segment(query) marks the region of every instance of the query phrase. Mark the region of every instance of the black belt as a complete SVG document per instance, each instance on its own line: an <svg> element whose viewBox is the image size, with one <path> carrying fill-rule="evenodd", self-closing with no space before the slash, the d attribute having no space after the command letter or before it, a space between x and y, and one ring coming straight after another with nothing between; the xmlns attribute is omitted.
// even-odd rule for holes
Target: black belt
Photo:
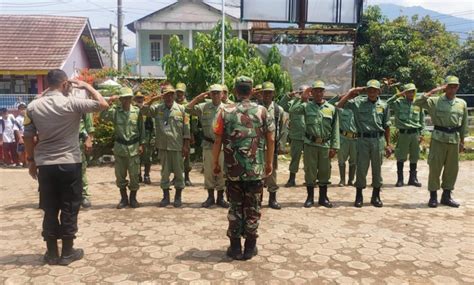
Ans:
<svg viewBox="0 0 474 285"><path fill-rule="evenodd" d="M412 129L400 129L399 132L403 134L409 134L418 133L420 129L414 128L410 128Z"/></svg>
<svg viewBox="0 0 474 285"><path fill-rule="evenodd" d="M457 126L459 127L446 127L438 126L434 126L434 130L443 131L441 132L450 133L455 133L460 131L461 129L461 127Z"/></svg>
<svg viewBox="0 0 474 285"><path fill-rule="evenodd" d="M370 132L366 133L358 133L359 137L364 138L376 138L383 137L384 133L385 132Z"/></svg>
<svg viewBox="0 0 474 285"><path fill-rule="evenodd" d="M328 139L326 139L314 136L314 135L305 134L306 138L307 138L312 142L319 144L322 144L330 140Z"/></svg>
<svg viewBox="0 0 474 285"><path fill-rule="evenodd" d="M205 136L203 136L203 138L204 140L213 144L214 144L215 140Z"/></svg>
<svg viewBox="0 0 474 285"><path fill-rule="evenodd" d="M134 138L130 140L125 140L121 138L116 137L115 140L116 142L121 144L123 145L127 145L127 146L135 144L139 142L139 137Z"/></svg>
<svg viewBox="0 0 474 285"><path fill-rule="evenodd" d="M358 136L358 134L353 132L340 130L340 134L345 137L350 138L357 138Z"/></svg>

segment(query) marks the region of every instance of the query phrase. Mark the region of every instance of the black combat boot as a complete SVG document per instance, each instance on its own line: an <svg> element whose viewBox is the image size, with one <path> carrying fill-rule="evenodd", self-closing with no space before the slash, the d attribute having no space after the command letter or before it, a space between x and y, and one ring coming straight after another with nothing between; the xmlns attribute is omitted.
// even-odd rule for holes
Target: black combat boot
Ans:
<svg viewBox="0 0 474 285"><path fill-rule="evenodd" d="M216 204L223 208L229 208L229 204L224 198L224 190L221 190L216 193L218 193L217 196Z"/></svg>
<svg viewBox="0 0 474 285"><path fill-rule="evenodd" d="M358 208L361 208L363 205L363 189L361 188L356 188L356 196L354 206Z"/></svg>
<svg viewBox="0 0 474 285"><path fill-rule="evenodd" d="M202 203L202 207L207 208L215 204L214 189L208 189L208 198Z"/></svg>
<svg viewBox="0 0 474 285"><path fill-rule="evenodd" d="M397 187L401 187L404 185L403 178L404 180L403 174L404 162L402 161L397 161L397 181L395 185Z"/></svg>
<svg viewBox="0 0 474 285"><path fill-rule="evenodd" d="M356 166L354 163L353 165L349 165L349 172L348 185L353 186L354 178L355 178Z"/></svg>
<svg viewBox="0 0 474 285"><path fill-rule="evenodd" d="M269 204L268 204L270 208L279 210L280 208L281 210L281 205L277 202L276 197L276 192L269 192Z"/></svg>
<svg viewBox="0 0 474 285"><path fill-rule="evenodd" d="M127 194L127 190L126 188L122 188L120 189L121 199L119 203L116 208L119 209L125 208L129 203Z"/></svg>
<svg viewBox="0 0 474 285"><path fill-rule="evenodd" d="M46 240L47 250L43 259L46 264L50 265L57 265L59 261L59 254L57 240L56 238L49 238Z"/></svg>
<svg viewBox="0 0 474 285"><path fill-rule="evenodd" d="M148 163L144 165L144 175L143 179L145 184L151 184L150 173L151 168L151 164Z"/></svg>
<svg viewBox="0 0 474 285"><path fill-rule="evenodd" d="M296 173L290 173L290 176L287 182L284 186L288 188L291 187L295 187L296 185L295 179L296 177Z"/></svg>
<svg viewBox="0 0 474 285"><path fill-rule="evenodd" d="M373 188L373 190L371 200L371 204L375 207L383 207L383 204L380 198L380 188Z"/></svg>
<svg viewBox="0 0 474 285"><path fill-rule="evenodd" d="M181 198L182 190L184 189L176 189L174 201L173 206L176 208L181 207L182 203Z"/></svg>
<svg viewBox="0 0 474 285"><path fill-rule="evenodd" d="M344 187L345 185L345 181L346 167L345 163L343 164L339 164L340 182L339 180L338 186L340 187Z"/></svg>
<svg viewBox="0 0 474 285"><path fill-rule="evenodd" d="M163 189L163 198L159 204L159 207L165 207L169 205L170 203L170 189Z"/></svg>
<svg viewBox="0 0 474 285"><path fill-rule="evenodd" d="M327 208L332 208L333 206L333 205L329 200L327 194L327 185L323 185L325 186L319 186L319 195L318 204Z"/></svg>
<svg viewBox="0 0 474 285"><path fill-rule="evenodd" d="M418 181L417 176L417 164L415 163L410 163L410 169L408 185L411 185L416 187L420 187L423 185Z"/></svg>
<svg viewBox="0 0 474 285"><path fill-rule="evenodd" d="M256 238L251 238L247 237L245 240L243 258L245 260L249 260L253 258L253 257L257 255L258 251L256 244Z"/></svg>
<svg viewBox="0 0 474 285"><path fill-rule="evenodd" d="M66 266L70 264L75 261L82 259L84 255L84 251L81 249L74 249L73 246L73 239L63 239L62 242L62 253L58 264L61 265Z"/></svg>
<svg viewBox="0 0 474 285"><path fill-rule="evenodd" d="M242 252L241 239L239 238L230 238L230 245L227 250L227 256L235 260L242 260L243 258Z"/></svg>
<svg viewBox="0 0 474 285"><path fill-rule="evenodd" d="M440 203L443 205L447 205L446 206L458 208L461 205L451 198L451 190L443 190L443 191Z"/></svg>
<svg viewBox="0 0 474 285"><path fill-rule="evenodd" d="M132 208L138 208L140 205L136 198L137 192L138 191L131 191L130 194L130 201L129 201L131 209Z"/></svg>
<svg viewBox="0 0 474 285"><path fill-rule="evenodd" d="M430 198L428 203L428 207L432 208L436 208L438 205L437 195L437 191L430 191Z"/></svg>
<svg viewBox="0 0 474 285"><path fill-rule="evenodd" d="M189 172L185 172L185 186L193 186L192 182L190 181Z"/></svg>
<svg viewBox="0 0 474 285"><path fill-rule="evenodd" d="M307 186L307 198L304 204L305 209L306 208L309 208L313 206L314 204L314 187L312 186Z"/></svg>

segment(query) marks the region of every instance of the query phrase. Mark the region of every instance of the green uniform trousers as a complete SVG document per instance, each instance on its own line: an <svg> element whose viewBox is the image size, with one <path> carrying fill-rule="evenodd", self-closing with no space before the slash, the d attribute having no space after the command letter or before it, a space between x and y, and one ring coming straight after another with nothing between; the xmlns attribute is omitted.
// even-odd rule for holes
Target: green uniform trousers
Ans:
<svg viewBox="0 0 474 285"><path fill-rule="evenodd" d="M140 157L140 162L143 164L151 164L152 162L152 158L154 150L154 144L146 143L144 146L144 150L141 156Z"/></svg>
<svg viewBox="0 0 474 285"><path fill-rule="evenodd" d="M428 189L430 191L436 191L440 189L447 190L454 190L454 186L457 178L459 167L459 144L454 144L441 142L433 139L431 141L428 159L429 168ZM442 182L440 186L440 177L442 171Z"/></svg>
<svg viewBox="0 0 474 285"><path fill-rule="evenodd" d="M290 151L291 159L290 163L289 168L290 173L297 173L299 169L299 165L301 157L303 152L304 146L304 141L302 140L291 140L290 145Z"/></svg>
<svg viewBox="0 0 474 285"><path fill-rule="evenodd" d="M278 168L278 157L274 156L273 165L273 170L271 175L265 178L265 183L267 187L268 192L278 192L276 191L280 188L277 185L277 171L276 171Z"/></svg>
<svg viewBox="0 0 474 285"><path fill-rule="evenodd" d="M163 189L170 189L170 176L173 172L175 180L174 185L176 189L184 189L185 185L183 171L184 173L184 167L182 153L181 151L172 151L163 149L159 149L159 157L161 164L161 176L160 187Z"/></svg>
<svg viewBox="0 0 474 285"><path fill-rule="evenodd" d="M357 139L353 139L347 138L341 135L340 138L340 148L338 151L338 164L341 165L345 165L345 163L349 158L349 165L354 165L356 164L357 156Z"/></svg>
<svg viewBox="0 0 474 285"><path fill-rule="evenodd" d="M204 148L203 153L204 179L205 189L214 189L218 191L221 191L225 189L225 181L223 171L218 175L215 175L213 169L213 162L212 149L208 149ZM224 155L222 150L219 159L219 164L222 170L223 169L224 163Z"/></svg>
<svg viewBox="0 0 474 285"><path fill-rule="evenodd" d="M331 168L330 163L329 152L329 148L325 148L306 144L304 146L304 156L303 154L305 177L305 181L307 186L314 186L316 179L318 180L318 185L322 186L330 184L329 179L330 181Z"/></svg>
<svg viewBox="0 0 474 285"><path fill-rule="evenodd" d="M82 196L86 198L90 198L90 194L88 188L88 181L86 172L87 168L87 158L85 154L84 145L81 141L81 153L82 171L82 179L83 187Z"/></svg>
<svg viewBox="0 0 474 285"><path fill-rule="evenodd" d="M357 148L358 156L356 170L356 180L355 184L356 188L360 188L364 189L367 185L367 176L369 165L371 165L372 173L372 185L374 188L378 188L382 187L383 181L381 173L381 168L383 160L385 145L385 140L382 136L381 138L357 138Z"/></svg>
<svg viewBox="0 0 474 285"><path fill-rule="evenodd" d="M420 155L420 145L419 141L420 135L417 133L410 134L406 134L399 133L397 143L395 150L395 156L398 161L406 161L409 154L409 159L410 163L417 163L419 159Z"/></svg>
<svg viewBox="0 0 474 285"><path fill-rule="evenodd" d="M140 159L139 155L133 156L132 157L128 156L123 156L115 155L115 167L116 185L121 189L128 187L132 191L137 191L139 188L139 177L140 163ZM130 183L127 180L127 172L128 172Z"/></svg>

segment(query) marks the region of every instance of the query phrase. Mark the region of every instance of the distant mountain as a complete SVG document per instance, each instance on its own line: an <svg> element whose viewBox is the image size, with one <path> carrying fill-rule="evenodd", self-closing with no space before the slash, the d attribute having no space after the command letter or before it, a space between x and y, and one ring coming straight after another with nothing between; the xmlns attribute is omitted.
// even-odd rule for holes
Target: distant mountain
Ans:
<svg viewBox="0 0 474 285"><path fill-rule="evenodd" d="M438 20L443 23L448 31L458 34L461 40L466 40L470 31L471 33L474 29L474 21L460 17L456 17L456 14L461 14L462 10L460 13L454 13L454 16L446 14L444 14L424 8L420 6L405 7L403 6L392 4L381 4L377 5L381 8L383 14L392 20L400 16L404 16L411 17L417 15L421 17L428 16L433 19ZM466 14L470 11L467 11L463 14Z"/></svg>

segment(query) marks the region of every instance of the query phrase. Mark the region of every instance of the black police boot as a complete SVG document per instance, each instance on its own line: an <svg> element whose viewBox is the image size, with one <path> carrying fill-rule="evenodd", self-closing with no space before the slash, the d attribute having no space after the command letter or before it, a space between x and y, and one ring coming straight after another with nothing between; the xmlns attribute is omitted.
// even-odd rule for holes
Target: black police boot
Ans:
<svg viewBox="0 0 474 285"><path fill-rule="evenodd" d="M268 204L270 208L279 210L280 208L281 210L281 205L277 202L276 197L276 192L269 192L269 204Z"/></svg>
<svg viewBox="0 0 474 285"><path fill-rule="evenodd" d="M361 208L363 205L363 189L361 188L356 188L356 196L354 206L358 208Z"/></svg>
<svg viewBox="0 0 474 285"><path fill-rule="evenodd" d="M121 199L119 203L116 208L119 209L125 208L129 203L127 194L127 190L126 188L122 188L120 189Z"/></svg>
<svg viewBox="0 0 474 285"><path fill-rule="evenodd" d="M345 181L346 167L345 163L343 164L339 164L340 182L339 180L338 186L341 187L345 186Z"/></svg>
<svg viewBox="0 0 474 285"><path fill-rule="evenodd" d="M165 207L169 205L170 203L170 189L163 189L163 198L159 204L159 207Z"/></svg>
<svg viewBox="0 0 474 285"><path fill-rule="evenodd" d="M146 184L151 184L150 173L151 168L151 164L148 163L144 165L144 177L143 177L145 185Z"/></svg>
<svg viewBox="0 0 474 285"><path fill-rule="evenodd" d="M410 163L410 169L408 185L411 185L416 187L420 187L423 185L418 181L417 176L417 164L415 163Z"/></svg>
<svg viewBox="0 0 474 285"><path fill-rule="evenodd" d="M174 201L173 206L176 208L181 207L182 203L181 198L182 190L184 189L176 189Z"/></svg>
<svg viewBox="0 0 474 285"><path fill-rule="evenodd" d="M295 179L296 177L296 173L290 173L290 176L287 182L284 186L288 188L291 187L295 187L296 185Z"/></svg>
<svg viewBox="0 0 474 285"><path fill-rule="evenodd" d="M305 209L306 208L309 208L313 206L314 204L314 187L312 186L307 186L307 198L304 204Z"/></svg>
<svg viewBox="0 0 474 285"><path fill-rule="evenodd" d="M458 208L461 205L451 198L451 190L443 190L443 191L440 203L443 205L447 205L446 206Z"/></svg>
<svg viewBox="0 0 474 285"><path fill-rule="evenodd" d="M140 207L140 205L136 198L137 192L138 191L131 191L130 194L130 201L129 201L131 209L132 208L136 208Z"/></svg>
<svg viewBox="0 0 474 285"><path fill-rule="evenodd" d="M83 196L81 203L81 206L84 208L89 208L91 207L91 203L89 199L87 197Z"/></svg>
<svg viewBox="0 0 474 285"><path fill-rule="evenodd" d="M318 204L327 208L332 208L333 206L333 205L329 200L327 196L327 185L323 185L325 186L319 186L319 195Z"/></svg>
<svg viewBox="0 0 474 285"><path fill-rule="evenodd" d="M258 251L256 244L256 238L247 238L246 237L244 246L245 246L243 255L243 259L245 260L249 260L255 256L257 255Z"/></svg>
<svg viewBox="0 0 474 285"><path fill-rule="evenodd" d="M437 195L437 191L430 191L430 198L428 203L428 207L432 208L436 208L438 205Z"/></svg>
<svg viewBox="0 0 474 285"><path fill-rule="evenodd" d="M353 186L353 184L355 176L356 169L356 165L355 164L353 165L349 165L349 172L348 183L347 185Z"/></svg>
<svg viewBox="0 0 474 285"><path fill-rule="evenodd" d="M190 181L189 172L185 172L185 186L193 186L192 182Z"/></svg>
<svg viewBox="0 0 474 285"><path fill-rule="evenodd" d="M73 239L63 239L62 242L62 253L58 263L60 265L66 266L70 264L75 261L82 259L84 255L84 251L81 249L74 249L73 246Z"/></svg>
<svg viewBox="0 0 474 285"><path fill-rule="evenodd" d="M404 162L402 161L397 161L397 181L395 185L397 187L402 187L404 185L403 178L403 174Z"/></svg>
<svg viewBox="0 0 474 285"><path fill-rule="evenodd" d="M208 189L208 198L202 203L202 207L204 208L208 208L213 205L215 204L214 189Z"/></svg>
<svg viewBox="0 0 474 285"><path fill-rule="evenodd" d="M235 260L242 260L243 258L242 252L241 239L239 238L230 238L230 245L227 250L227 256Z"/></svg>
<svg viewBox="0 0 474 285"><path fill-rule="evenodd" d="M383 203L380 198L380 188L373 188L373 190L371 200L371 204L375 207L383 207Z"/></svg>
<svg viewBox="0 0 474 285"><path fill-rule="evenodd" d="M43 259L46 264L50 265L57 265L59 261L59 254L57 240L56 238L49 238L46 240L47 250Z"/></svg>
<svg viewBox="0 0 474 285"><path fill-rule="evenodd" d="M216 193L218 193L217 196L216 204L223 208L229 208L229 204L224 198L224 190L221 190Z"/></svg>

